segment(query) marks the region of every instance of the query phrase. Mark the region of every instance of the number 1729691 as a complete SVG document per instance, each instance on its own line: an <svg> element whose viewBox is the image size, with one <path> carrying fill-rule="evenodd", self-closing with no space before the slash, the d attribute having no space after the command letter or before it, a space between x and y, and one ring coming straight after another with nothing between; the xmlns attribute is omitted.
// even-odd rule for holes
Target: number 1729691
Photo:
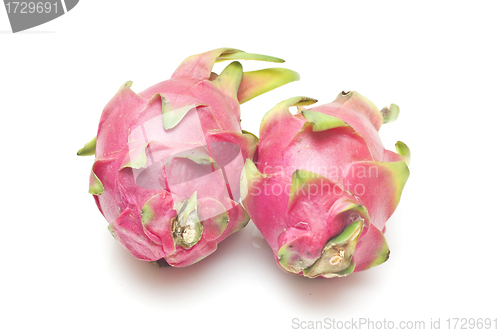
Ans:
<svg viewBox="0 0 500 333"><path fill-rule="evenodd" d="M58 6L58 2L52 3L47 1L45 2L6 2L5 4L8 14L14 13L25 14L32 13L30 14L37 13L58 13L58 10L62 10Z"/></svg>
<svg viewBox="0 0 500 333"><path fill-rule="evenodd" d="M498 329L497 322L497 318L492 319L488 318L447 318L446 321L448 329L465 329L463 330L472 329Z"/></svg>

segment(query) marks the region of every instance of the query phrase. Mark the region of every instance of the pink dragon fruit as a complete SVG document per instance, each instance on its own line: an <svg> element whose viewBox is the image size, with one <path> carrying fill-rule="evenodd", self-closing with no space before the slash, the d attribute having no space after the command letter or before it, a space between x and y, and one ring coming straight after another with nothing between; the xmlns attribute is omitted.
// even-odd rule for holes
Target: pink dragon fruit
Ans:
<svg viewBox="0 0 500 333"><path fill-rule="evenodd" d="M224 48L189 57L177 69L169 80L157 84L138 94L131 90L131 82L125 83L103 110L96 137L79 150L78 155L95 155L96 159L91 171L89 192L93 194L98 207L108 222L111 233L136 258L160 264L181 267L195 263L215 251L218 243L234 232L244 227L249 220L248 215L238 202L240 176L245 159L253 157L257 142L256 137L241 130L239 105L261 94L299 78L297 73L283 68L272 68L250 72L243 72L241 64L235 60L218 75L211 72L214 62L239 59L284 62L281 59Z"/></svg>
<svg viewBox="0 0 500 333"><path fill-rule="evenodd" d="M249 158L242 173L241 195L245 209L272 249L277 262L284 271L311 278L343 276L381 264L388 259L389 251L384 235L384 225L398 205L403 188L409 175L408 165L410 156L408 147L401 142L396 143L397 154L384 149L378 131L382 124L395 120L399 113L399 108L394 104L379 111L371 102L356 92L343 92L331 103L309 109L303 108L317 101L306 97L291 98L279 104L264 116L260 129L260 141L255 156L256 164ZM288 109L296 105L299 113L293 116Z"/></svg>

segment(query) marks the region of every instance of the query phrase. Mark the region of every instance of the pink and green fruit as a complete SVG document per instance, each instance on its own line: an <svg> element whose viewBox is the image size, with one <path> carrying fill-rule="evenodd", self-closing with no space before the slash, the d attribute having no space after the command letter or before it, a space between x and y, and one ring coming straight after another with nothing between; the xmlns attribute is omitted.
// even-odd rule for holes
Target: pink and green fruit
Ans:
<svg viewBox="0 0 500 333"><path fill-rule="evenodd" d="M409 174L410 153L408 147L400 141L395 144L397 153L384 149L378 132L382 124L394 121L399 113L399 108L394 104L379 111L372 102L355 92L341 92L332 103L305 109L317 100L305 97L292 98L280 103L264 116L260 129L260 140L254 159L247 159L242 175L241 195L245 209L272 249L278 265L287 272L312 278L319 277L337 277L368 269L386 261L389 256L389 249L384 236L386 222L396 209ZM288 109L297 106L298 114L292 115Z"/></svg>
<svg viewBox="0 0 500 333"><path fill-rule="evenodd" d="M139 259L177 267L187 266L201 260L215 251L219 242L245 226L249 220L248 215L239 203L240 177L246 159L252 159L256 148L257 137L240 129L240 104L282 85L300 79L296 72L282 68L271 68L243 73L241 62L233 61L218 75L211 71L216 62L228 60L256 60L274 62L284 62L277 58L224 48L189 57L181 63L170 79L137 93L131 90L132 82L126 82L105 107L102 113L96 136L79 151L78 155L95 155L95 162L92 168L89 191L93 196L100 211L108 222L111 233L132 255Z"/></svg>

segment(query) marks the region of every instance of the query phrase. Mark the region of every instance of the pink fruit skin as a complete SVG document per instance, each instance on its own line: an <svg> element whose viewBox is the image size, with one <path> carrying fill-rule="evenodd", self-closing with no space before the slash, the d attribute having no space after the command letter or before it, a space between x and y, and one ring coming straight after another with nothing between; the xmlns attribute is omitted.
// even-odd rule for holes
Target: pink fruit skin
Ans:
<svg viewBox="0 0 500 333"><path fill-rule="evenodd" d="M280 267L286 271L305 276L304 270L318 261L327 242L342 233L345 228L355 220L363 220L363 228L351 259L355 271L361 271L382 263L388 258L389 252L383 233L386 222L398 205L402 191L408 177L409 149L399 141L397 146L399 154L384 149L378 131L384 122L384 116L369 100L354 92L342 93L331 103L307 109L302 106L312 104L315 100L304 98L293 98L279 104L265 115L260 128L260 139L254 165L249 160L241 177L246 178L247 188L242 191L243 203L251 218L270 246ZM297 170L309 171L313 176L304 175L300 178L293 178ZM307 191L294 193L293 181ZM297 106L300 112L292 116L288 109L292 106ZM344 276L333 274L315 274L321 277Z"/></svg>
<svg viewBox="0 0 500 333"><path fill-rule="evenodd" d="M295 72L283 69L278 70L280 74L266 81L269 87L261 88L255 78L269 77L269 70L255 71L253 75L245 76L238 62L232 62L220 76L210 72L213 65L218 60L244 53L234 49L218 49L187 58L174 73L171 79L157 84L138 94L131 90L131 81L124 84L103 110L98 129L95 148L95 161L90 179L90 190L100 211L109 223L112 234L136 258L147 261L165 260L170 266L180 267L190 265L204 258L216 250L217 244L232 233L244 227L250 218L239 202L239 179L246 158L253 158L257 141L253 135L241 132L239 103L281 85L299 79ZM196 217L204 230L196 243L189 246L180 246L174 235L175 222L183 204L188 202L195 192ZM172 118L165 123L164 113L171 115L183 108L188 109L177 121ZM281 59L262 56L258 60L277 61Z"/></svg>

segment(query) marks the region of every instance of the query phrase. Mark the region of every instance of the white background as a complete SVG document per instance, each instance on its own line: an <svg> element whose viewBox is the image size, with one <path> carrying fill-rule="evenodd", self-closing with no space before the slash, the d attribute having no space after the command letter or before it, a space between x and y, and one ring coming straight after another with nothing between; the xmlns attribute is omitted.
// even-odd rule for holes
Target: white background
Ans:
<svg viewBox="0 0 500 333"><path fill-rule="evenodd" d="M294 318L300 322L367 318L373 321L424 321L428 331L431 319L440 319L444 331L447 318L500 318L499 257L499 178L500 66L498 1L455 2L245 1L240 5L235 1L83 1L63 17L21 33L12 34L4 8L0 8L1 191L0 266L0 332L205 332L213 329L222 332L292 332ZM220 47L232 47L287 59L282 66L299 71L302 79L242 105L242 125L257 134L261 117L278 102L298 94L317 98L321 104L332 101L341 90L357 90L381 108L394 102L402 108L398 121L383 126L380 133L389 150L400 139L412 150L411 174L398 209L388 223L386 236L391 250L391 259L379 267L340 279L308 279L286 274L277 267L270 251L252 224L223 242L212 256L188 268L158 268L133 258L112 237L88 190L88 177L94 157L76 157L76 151L95 135L102 108L124 82L131 79L137 92L167 78L185 57ZM242 64L248 70L277 65L247 61ZM218 64L214 69L219 72L225 64Z"/></svg>

